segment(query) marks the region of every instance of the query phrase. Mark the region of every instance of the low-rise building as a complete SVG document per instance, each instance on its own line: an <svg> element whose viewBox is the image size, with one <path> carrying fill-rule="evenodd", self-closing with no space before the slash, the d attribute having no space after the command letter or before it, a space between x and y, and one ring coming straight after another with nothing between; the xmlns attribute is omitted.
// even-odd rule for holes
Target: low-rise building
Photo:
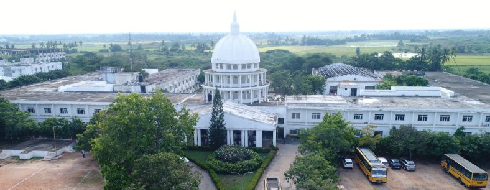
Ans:
<svg viewBox="0 0 490 190"><path fill-rule="evenodd" d="M364 68L355 67L341 63L335 63L328 65L312 70L312 75L322 76L326 78L326 83L324 95L356 96L358 96L361 90L374 90L376 85L382 82L382 76L379 74L368 70Z"/></svg>
<svg viewBox="0 0 490 190"><path fill-rule="evenodd" d="M62 67L62 62L35 62L34 58L20 58L21 61L12 63L4 61L0 62L0 76L4 76L7 80L13 80L13 79L23 75L33 75L37 73L43 72L47 72L55 70L62 70L63 66Z"/></svg>

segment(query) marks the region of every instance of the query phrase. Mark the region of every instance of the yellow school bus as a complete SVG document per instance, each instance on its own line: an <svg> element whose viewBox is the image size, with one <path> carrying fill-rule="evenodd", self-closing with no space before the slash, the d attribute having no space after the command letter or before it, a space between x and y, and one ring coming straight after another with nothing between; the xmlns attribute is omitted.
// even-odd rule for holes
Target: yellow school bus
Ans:
<svg viewBox="0 0 490 190"><path fill-rule="evenodd" d="M485 188L487 184L488 177L488 173L459 155L457 154L444 154L441 160L441 165L444 170L451 175L460 180L460 183L466 187L475 188Z"/></svg>
<svg viewBox="0 0 490 190"><path fill-rule="evenodd" d="M357 147L355 152L355 156L354 160L359 166L363 173L366 175L370 182L382 183L386 183L387 181L387 172L386 168L370 149L366 148Z"/></svg>

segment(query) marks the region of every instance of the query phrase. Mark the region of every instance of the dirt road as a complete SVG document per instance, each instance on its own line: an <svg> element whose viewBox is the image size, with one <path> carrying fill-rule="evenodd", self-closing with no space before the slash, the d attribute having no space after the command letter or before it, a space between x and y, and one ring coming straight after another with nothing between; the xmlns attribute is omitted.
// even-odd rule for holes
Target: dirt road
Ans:
<svg viewBox="0 0 490 190"><path fill-rule="evenodd" d="M2 161L2 167L0 167L0 189L13 190L52 189L61 190L68 189L73 190L77 189L98 190L103 189L103 179L99 171L98 165L96 161L91 159L91 155L87 153L86 158L82 159L79 151L74 153L64 153L62 159L48 161L36 160L27 160L27 161L11 159Z"/></svg>
<svg viewBox="0 0 490 190"><path fill-rule="evenodd" d="M417 170L414 172L410 172L403 170L396 170L388 169L388 182L385 184L371 184L356 164L353 169L347 169L339 168L339 172L342 179L341 184L345 189L352 190L442 190L458 190L465 189L464 186L460 185L458 181L449 175L445 173L437 163L416 163ZM484 189L488 189L488 187Z"/></svg>

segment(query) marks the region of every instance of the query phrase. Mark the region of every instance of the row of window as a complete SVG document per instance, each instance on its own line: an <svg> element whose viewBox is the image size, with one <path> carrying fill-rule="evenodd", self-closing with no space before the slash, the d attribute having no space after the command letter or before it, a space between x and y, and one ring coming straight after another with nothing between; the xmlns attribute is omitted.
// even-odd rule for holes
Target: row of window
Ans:
<svg viewBox="0 0 490 190"><path fill-rule="evenodd" d="M68 108L59 108L59 109L60 114L68 114ZM85 108L77 108L77 114L85 114ZM34 107L29 107L28 106L27 111L31 113L36 113L36 111ZM52 112L51 108L44 108L44 113L49 114L53 113ZM94 113L98 113L101 109L94 109Z"/></svg>
<svg viewBox="0 0 490 190"><path fill-rule="evenodd" d="M443 122L449 122L451 118L450 115L440 115L439 121ZM417 118L417 121L428 121L428 115L424 114L419 114ZM472 122L473 120L473 116L467 115L463 115L462 120L462 122ZM405 114L395 114L395 121L405 121ZM384 114L375 114L374 116L374 120L384 120ZM356 120L362 120L363 118L363 114L354 114L353 119ZM321 119L321 114L319 113L312 113L312 118L310 119ZM292 119L300 119L300 113L292 113ZM490 116L486 116L485 121L486 122L490 122Z"/></svg>

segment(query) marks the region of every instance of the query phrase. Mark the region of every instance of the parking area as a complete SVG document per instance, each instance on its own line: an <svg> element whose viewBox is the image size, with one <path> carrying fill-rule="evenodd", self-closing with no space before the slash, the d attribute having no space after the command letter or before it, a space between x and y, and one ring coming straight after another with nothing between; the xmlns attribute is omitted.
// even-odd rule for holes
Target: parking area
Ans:
<svg viewBox="0 0 490 190"><path fill-rule="evenodd" d="M356 164L355 163L353 169L346 169L340 168L338 169L342 180L340 184L344 186L344 189L353 190L438 190L442 189L447 190L458 190L465 189L464 186L460 185L458 181L444 172L438 163L425 163L415 162L416 166L416 171L412 172L406 171L402 169L400 170L393 170L389 167L387 172L388 176L388 182L385 184L371 184ZM484 189L489 189L488 187Z"/></svg>

